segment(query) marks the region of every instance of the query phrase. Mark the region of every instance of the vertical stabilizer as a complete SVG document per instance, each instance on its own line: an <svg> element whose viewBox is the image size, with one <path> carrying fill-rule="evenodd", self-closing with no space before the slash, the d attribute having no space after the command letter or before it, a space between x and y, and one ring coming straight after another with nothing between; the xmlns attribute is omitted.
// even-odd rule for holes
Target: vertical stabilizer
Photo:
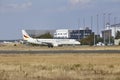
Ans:
<svg viewBox="0 0 120 80"><path fill-rule="evenodd" d="M26 40L30 39L31 38L25 30L22 30L23 39Z"/></svg>

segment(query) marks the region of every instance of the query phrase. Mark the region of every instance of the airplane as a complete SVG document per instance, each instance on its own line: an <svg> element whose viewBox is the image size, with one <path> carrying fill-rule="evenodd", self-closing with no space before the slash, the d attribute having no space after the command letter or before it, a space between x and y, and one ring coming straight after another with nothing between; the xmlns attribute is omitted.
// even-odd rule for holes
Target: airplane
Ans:
<svg viewBox="0 0 120 80"><path fill-rule="evenodd" d="M24 30L22 30L23 40L27 41L29 43L41 45L47 45L49 47L54 47L64 45L80 45L80 42L74 39L39 39L30 37L26 31Z"/></svg>

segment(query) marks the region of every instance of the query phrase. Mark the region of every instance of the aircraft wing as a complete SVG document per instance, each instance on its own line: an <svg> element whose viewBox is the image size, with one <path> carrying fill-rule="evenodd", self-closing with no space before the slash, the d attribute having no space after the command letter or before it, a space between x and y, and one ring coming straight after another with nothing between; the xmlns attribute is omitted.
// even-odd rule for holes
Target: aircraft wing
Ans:
<svg viewBox="0 0 120 80"><path fill-rule="evenodd" d="M48 45L48 47L53 47L54 46L53 43L47 42L42 42L43 45Z"/></svg>

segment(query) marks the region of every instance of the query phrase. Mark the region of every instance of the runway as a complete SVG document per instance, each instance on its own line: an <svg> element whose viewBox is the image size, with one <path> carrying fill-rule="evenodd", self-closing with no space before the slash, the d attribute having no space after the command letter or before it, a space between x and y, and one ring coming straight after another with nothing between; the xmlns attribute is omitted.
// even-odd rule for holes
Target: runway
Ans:
<svg viewBox="0 0 120 80"><path fill-rule="evenodd" d="M22 50L24 51L18 50L0 50L0 54L62 54L62 53L66 54L73 53L74 54L75 53L80 54L84 53L88 54L95 53L100 53L103 54L101 53L105 54L107 53L108 54L119 54L120 52L120 50L26 50L28 51Z"/></svg>

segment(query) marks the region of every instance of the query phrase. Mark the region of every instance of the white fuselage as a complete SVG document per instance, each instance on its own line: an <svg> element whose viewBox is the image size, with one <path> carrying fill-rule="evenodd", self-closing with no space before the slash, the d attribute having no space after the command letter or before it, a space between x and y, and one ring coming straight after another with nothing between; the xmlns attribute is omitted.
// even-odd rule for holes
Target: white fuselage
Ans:
<svg viewBox="0 0 120 80"><path fill-rule="evenodd" d="M53 46L66 45L64 44L71 45L76 45L80 44L80 42L73 39L36 39L32 38L28 40L27 41L34 44L45 44L49 43L53 45Z"/></svg>

